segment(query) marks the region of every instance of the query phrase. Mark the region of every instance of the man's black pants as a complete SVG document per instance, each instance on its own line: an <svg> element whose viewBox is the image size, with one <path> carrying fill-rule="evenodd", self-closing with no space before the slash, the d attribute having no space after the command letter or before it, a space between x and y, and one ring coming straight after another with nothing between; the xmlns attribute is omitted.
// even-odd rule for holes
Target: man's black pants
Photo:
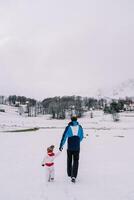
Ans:
<svg viewBox="0 0 134 200"><path fill-rule="evenodd" d="M77 177L79 162L79 152L81 151L75 151L67 150L67 172L68 176L73 177L77 178L75 177Z"/></svg>

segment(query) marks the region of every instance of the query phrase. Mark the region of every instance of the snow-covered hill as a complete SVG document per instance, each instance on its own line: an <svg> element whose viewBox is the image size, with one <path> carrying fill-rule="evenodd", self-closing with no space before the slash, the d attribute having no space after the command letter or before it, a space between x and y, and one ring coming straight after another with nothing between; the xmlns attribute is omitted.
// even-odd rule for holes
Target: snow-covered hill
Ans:
<svg viewBox="0 0 134 200"><path fill-rule="evenodd" d="M0 104L0 108L4 108L5 112L0 112L0 131L18 131L26 129L30 129L39 128L43 129L50 128L57 129L61 128L64 129L66 125L69 121L68 119L63 120L59 120L55 119L52 120L50 115L43 115L35 117L28 117L27 115L21 116L19 114L16 107L9 106ZM112 116L110 115L106 115L101 111L92 111L93 113L93 117L91 120L90 116L90 112L86 112L83 118L79 119L85 129L103 130L114 129L134 129L133 118L134 114L133 112L127 113L120 113L120 122L118 123L113 122Z"/></svg>
<svg viewBox="0 0 134 200"><path fill-rule="evenodd" d="M11 115L19 115L17 114L18 112L18 108L13 106L6 105L2 104L0 104L0 109L2 109L5 111L4 114L8 115L6 114ZM0 113L2 116L2 112L0 112Z"/></svg>
<svg viewBox="0 0 134 200"><path fill-rule="evenodd" d="M109 88L103 89L98 90L98 96L106 98L114 98L116 99L129 97L134 98L134 79L130 79L128 80L123 82L115 86ZM114 83L113 84L114 86Z"/></svg>
<svg viewBox="0 0 134 200"><path fill-rule="evenodd" d="M123 98L128 97L133 97L134 99L134 79L129 79L131 80L128 80L124 82L123 82L115 88L113 90L113 96L118 97L118 98L121 97Z"/></svg>

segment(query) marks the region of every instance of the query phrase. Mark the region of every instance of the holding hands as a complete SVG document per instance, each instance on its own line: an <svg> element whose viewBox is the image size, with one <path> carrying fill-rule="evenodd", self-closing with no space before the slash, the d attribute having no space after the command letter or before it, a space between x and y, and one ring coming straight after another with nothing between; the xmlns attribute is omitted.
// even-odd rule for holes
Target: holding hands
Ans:
<svg viewBox="0 0 134 200"><path fill-rule="evenodd" d="M62 151L63 149L63 147L61 147L60 146L59 151Z"/></svg>

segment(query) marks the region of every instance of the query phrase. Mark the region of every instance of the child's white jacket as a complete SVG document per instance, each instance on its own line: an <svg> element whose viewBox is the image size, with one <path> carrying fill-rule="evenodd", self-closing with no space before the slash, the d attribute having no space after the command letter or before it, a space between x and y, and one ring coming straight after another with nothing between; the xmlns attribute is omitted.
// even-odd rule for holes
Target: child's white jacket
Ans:
<svg viewBox="0 0 134 200"><path fill-rule="evenodd" d="M42 162L42 165L44 165L48 167L52 166L53 164L54 166L54 162L55 158L61 153L60 151L56 153L51 152L47 153L47 154L44 158Z"/></svg>

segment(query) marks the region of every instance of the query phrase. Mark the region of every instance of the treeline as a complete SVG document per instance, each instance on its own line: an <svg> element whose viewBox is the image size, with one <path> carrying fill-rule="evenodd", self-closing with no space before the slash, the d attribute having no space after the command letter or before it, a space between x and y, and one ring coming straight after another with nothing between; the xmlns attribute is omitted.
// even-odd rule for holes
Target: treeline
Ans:
<svg viewBox="0 0 134 200"><path fill-rule="evenodd" d="M50 114L52 114L52 118L62 119L66 118L66 114L71 115L75 113L78 117L82 117L83 113L91 109L102 109L104 105L105 101L104 99L98 100L94 98L88 98L86 97L84 98L80 96L65 96L61 97L47 98L42 101L43 108L45 109L45 113Z"/></svg>
<svg viewBox="0 0 134 200"><path fill-rule="evenodd" d="M128 97L125 99L112 100L109 104L107 103L105 104L104 109L104 113L111 113L109 114L118 113L124 111L130 110L128 111L133 111L134 107L132 106L134 102L132 98L128 98Z"/></svg>
<svg viewBox="0 0 134 200"><path fill-rule="evenodd" d="M133 103L133 100L130 98L116 100L106 101L108 100L102 98L100 99L93 98L89 97L73 96L65 96L61 97L57 96L56 97L46 98L42 101L38 101L34 99L23 96L10 95L8 98L8 102L10 106L11 105L17 106L21 108L20 110L21 112L23 111L22 104L23 106L24 104L27 109L28 116L36 116L39 114L49 114L53 117L52 118L60 119L64 119L68 116L66 115L71 115L75 113L78 117L82 117L84 112L91 110L94 110L99 109L104 110L105 113L110 113L119 112L124 110L128 108L127 107Z"/></svg>
<svg viewBox="0 0 134 200"><path fill-rule="evenodd" d="M52 114L52 118L62 119L66 118L67 111L68 112L70 112L72 114L74 111L76 115L77 114L78 117L80 117L82 116L84 111L82 97L78 96L74 97L76 96L65 96L63 97L57 97L51 98L47 98L42 101L43 108L45 109L45 113L50 114Z"/></svg>
<svg viewBox="0 0 134 200"><path fill-rule="evenodd" d="M43 114L48 114L52 115L52 118L63 119L67 118L66 117L66 115L71 115L75 113L78 117L82 117L83 113L91 109L102 109L106 100L102 99L98 100L94 98L88 98L86 97L84 98L80 96L66 96L60 97L58 96L50 98L45 98L43 101L39 102L37 100L25 97L26 96L22 96L10 95L8 98L9 105L13 105L16 106L21 107L21 105L26 105L27 107L28 116L32 116L31 111L32 110L34 110L35 114L33 115L37 115L38 113ZM34 107L35 109L32 108Z"/></svg>
<svg viewBox="0 0 134 200"><path fill-rule="evenodd" d="M29 104L31 106L35 106L37 102L35 99L28 98L24 96L22 96L10 95L8 98L9 105L13 105L18 106L23 104L23 105L25 104Z"/></svg>

